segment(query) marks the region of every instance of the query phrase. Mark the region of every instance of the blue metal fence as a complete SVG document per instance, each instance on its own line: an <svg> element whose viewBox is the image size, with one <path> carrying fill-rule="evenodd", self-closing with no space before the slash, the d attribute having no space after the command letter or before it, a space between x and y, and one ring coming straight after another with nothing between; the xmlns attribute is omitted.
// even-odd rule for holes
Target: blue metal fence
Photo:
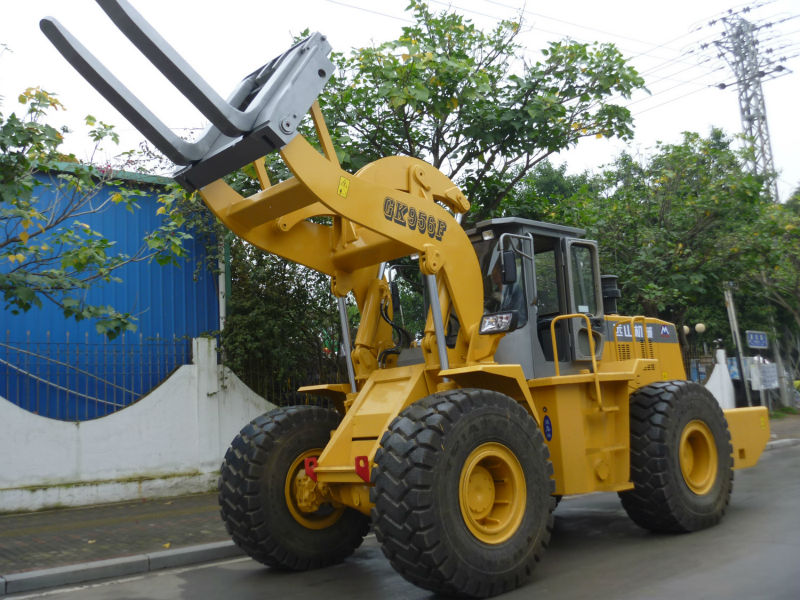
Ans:
<svg viewBox="0 0 800 600"><path fill-rule="evenodd" d="M86 291L82 300L92 305L109 306L136 316L136 332L126 332L111 342L96 331L94 321L66 319L58 306L49 302L20 314L14 314L0 303L0 395L24 409L49 417L72 421L90 419L103 416L130 404L151 390L179 366L190 361L190 338L213 332L219 328L216 276L206 268L195 268L207 262L206 240L188 239L184 245L188 255L176 265L161 266L149 261L131 262L115 273L123 282L99 282ZM160 226L163 216L158 214L158 197L168 180L127 173L115 173L114 177L146 193L138 199L141 209L130 212L121 204L106 202L119 188L99 181L95 200L106 207L102 210L81 216L81 220L113 242L113 251L133 256L141 246L145 235ZM49 206L57 197L58 191L47 176L41 176L41 186L36 188L35 195L41 206ZM14 265L0 262L0 271ZM75 166L65 165L67 171Z"/></svg>
<svg viewBox="0 0 800 600"><path fill-rule="evenodd" d="M69 421L80 421L102 417L128 406L151 391L178 367L191 361L190 339L146 339L141 335L111 343L92 343L87 340L70 340L68 333L65 341L53 342L47 334L44 340L11 340L7 331L5 339L0 342L0 395L20 407L42 416Z"/></svg>

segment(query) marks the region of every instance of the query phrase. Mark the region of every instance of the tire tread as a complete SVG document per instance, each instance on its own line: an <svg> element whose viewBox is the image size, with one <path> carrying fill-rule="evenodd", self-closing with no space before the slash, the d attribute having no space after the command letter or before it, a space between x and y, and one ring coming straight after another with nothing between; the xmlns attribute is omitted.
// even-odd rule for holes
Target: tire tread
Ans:
<svg viewBox="0 0 800 600"><path fill-rule="evenodd" d="M335 411L313 406L290 406L276 409L254 419L235 437L225 455L218 480L218 496L221 516L227 530L234 542L252 558L268 566L292 570L303 570L322 567L342 561L360 545L369 528L369 521L367 517L349 509L349 521L352 526L343 531L341 543L315 556L301 556L289 550L273 535L265 518L265 509L259 497L264 469L270 451L279 445L283 435L293 430L322 426L335 430L340 419Z"/></svg>
<svg viewBox="0 0 800 600"><path fill-rule="evenodd" d="M459 389L434 394L411 405L394 420L382 437L375 459L371 500L375 506L372 513L375 533L384 553L396 571L415 585L440 593L457 596L485 597L518 587L528 580L548 543L553 527L552 512L555 502L550 495L554 492L553 469L543 436L525 409L509 398L500 394L477 389ZM511 570L502 577L487 581L478 573L470 572L453 559L439 536L435 507L430 500L437 453L443 446L446 435L464 415L487 404L499 411L506 411L510 419L531 419L534 445L540 452L539 460L544 463L549 484L547 505L548 517L542 534L534 542L535 546L523 569Z"/></svg>
<svg viewBox="0 0 800 600"><path fill-rule="evenodd" d="M634 483L634 489L619 494L624 508L632 520L643 528L658 532L685 532L697 530L717 524L721 519L729 502L732 485L732 450L729 431L725 425L722 446L728 450L723 453L728 459L723 471L728 473L728 482L722 482L721 508L709 514L694 513L685 507L670 470L680 466L670 462L670 426L682 398L695 384L685 381L666 381L653 383L639 390L631 397L630 414L631 457L631 479ZM705 400L715 418L725 424L724 415L713 397Z"/></svg>

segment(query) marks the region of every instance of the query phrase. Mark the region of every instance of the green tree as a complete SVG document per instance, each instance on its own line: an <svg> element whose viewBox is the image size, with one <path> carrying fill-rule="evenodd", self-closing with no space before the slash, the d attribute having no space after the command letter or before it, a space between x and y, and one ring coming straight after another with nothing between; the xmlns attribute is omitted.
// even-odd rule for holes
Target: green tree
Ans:
<svg viewBox="0 0 800 600"><path fill-rule="evenodd" d="M558 218L560 224L572 224L581 226L584 216L581 210L581 203L576 203L573 199L585 196L596 196L604 191L602 176L585 172L578 174L566 174L567 165L554 166L546 159L536 165L515 187L509 195L505 197L498 208L497 216L513 216L546 221Z"/></svg>
<svg viewBox="0 0 800 600"><path fill-rule="evenodd" d="M706 139L695 133L684 133L681 144L659 145L657 153L645 164L639 165L626 156L605 176L610 195L598 207L593 228L613 244L605 250L606 264L618 272L623 284L623 295L628 302L642 308L645 314L683 323L696 318L690 314L693 308L713 304L721 307L722 281L740 278L747 265L741 259L741 238L752 233L752 225L768 202L763 193L763 182L745 171L740 157L731 146L732 141L716 128Z"/></svg>
<svg viewBox="0 0 800 600"><path fill-rule="evenodd" d="M768 331L775 327L784 347L784 356L790 357L795 373L800 374L800 203L788 202L784 204L769 204L753 223L750 235L743 236L740 241L743 249L742 258L747 266L741 286L750 302L755 318L761 317L764 329ZM769 322L764 322L764 305L771 305Z"/></svg>
<svg viewBox="0 0 800 600"><path fill-rule="evenodd" d="M327 277L303 267L262 251L238 239L232 239L231 250L232 296L229 300L226 326L221 334L226 364L257 392L276 404L291 402L294 390L304 384L339 380L337 354L340 336L337 305L330 291Z"/></svg>
<svg viewBox="0 0 800 600"><path fill-rule="evenodd" d="M467 19L451 11L434 14L421 0L411 0L414 23L404 28L399 39L334 57L338 70L321 97L341 163L352 171L378 158L399 154L423 158L441 170L459 184L475 206L469 218L479 219L493 214L505 196L538 162L587 136L631 138L632 120L629 110L611 100L615 97L628 98L633 90L643 86L643 80L612 44L581 44L569 40L550 43L537 62L520 64L519 23L504 21L490 32L481 31Z"/></svg>
<svg viewBox="0 0 800 600"><path fill-rule="evenodd" d="M731 140L718 130L713 130L706 139L695 133L685 133L680 144L660 145L653 156L638 162L624 153L601 176L567 175L565 166L556 169L540 164L503 204L516 214L587 228L589 237L599 240L603 272L618 274L623 291L622 311L631 314L646 314L689 325L702 322L707 326L706 342L722 337L732 344L723 297L723 281L736 283L737 306L741 327L771 331L775 325L786 356L797 371L800 359L800 203L791 200L782 205L772 202L764 192L762 180L749 174L743 166L746 150L734 151Z"/></svg>
<svg viewBox="0 0 800 600"><path fill-rule="evenodd" d="M752 236L754 224L770 204L763 194L763 182L745 171L740 154L732 148L732 141L719 130L713 130L707 138L695 133L684 133L680 144L659 144L654 155L640 162L624 152L601 177L574 181L583 184L565 201L548 202L532 201L540 210L535 216L547 220L586 228L588 236L599 241L603 271L619 275L623 295L621 309L628 313L656 316L679 323L718 320L723 325L722 280L739 280L749 269L742 240ZM717 309L706 311L707 306L722 307L722 313ZM569 178L562 184L569 190Z"/></svg>
<svg viewBox="0 0 800 600"><path fill-rule="evenodd" d="M118 281L117 271L130 262L154 259L159 265L172 262L184 252L181 243L188 235L179 229L184 219L174 208L174 195L160 197L158 214L164 214L162 226L144 238L141 248L133 254L115 252L114 242L82 221L87 215L105 210L112 204L124 205L130 212L138 208L137 199L142 193L109 179L110 173L91 166L78 165L74 156L65 156L59 152L65 130L59 131L46 123L48 112L64 108L55 96L37 88L30 88L20 95L19 100L26 108L22 117L13 112L6 117L0 114L0 274L0 289L7 308L16 313L40 306L45 299L59 306L66 317L78 320L89 318L96 320L96 329L111 338L123 331L135 329L135 316L120 312L110 306L91 305L85 301L85 290L101 282ZM96 145L108 140L116 142L118 138L112 127L87 116L87 124L93 127L90 134ZM114 185L117 191L107 200L100 200L97 195L102 186ZM74 163L68 171L61 168L64 161Z"/></svg>
<svg viewBox="0 0 800 600"><path fill-rule="evenodd" d="M800 187L798 187L787 200L785 204L788 208L794 212L794 214L800 215Z"/></svg>
<svg viewBox="0 0 800 600"><path fill-rule="evenodd" d="M603 272L618 274L623 291L622 313L656 316L690 326L702 321L707 327L706 342L722 337L732 346L722 290L723 281L735 282L740 324L747 329L777 330L784 357L796 373L800 364L800 203L791 199L782 205L771 202L763 192L763 182L742 168L745 151L733 151L731 140L716 129L706 138L687 132L680 144L660 145L654 155L639 162L624 153L602 175L567 175L565 165L555 168L545 161L536 166L501 204L502 213L583 227L600 245Z"/></svg>
<svg viewBox="0 0 800 600"><path fill-rule="evenodd" d="M223 244L228 243L231 295L226 300L226 322L220 336L224 362L252 389L275 404L293 404L298 400L295 391L300 385L335 382L347 377L338 356L341 335L337 303L330 291L330 282L328 277L257 248L230 233L193 194L180 200L178 208L187 218L187 225L194 238L206 241L208 262L203 268L217 269L217 261L223 258ZM226 177L227 183L246 197L260 190L253 167L248 166ZM270 180L276 182L287 178L288 172L276 155L269 155L266 161Z"/></svg>
<svg viewBox="0 0 800 600"><path fill-rule="evenodd" d="M628 110L611 102L610 97L627 96L644 82L613 46L580 44L568 41L551 43L537 63L523 64L515 58L522 53L517 38L519 23L503 22L489 32L481 31L465 18L452 12L432 13L423 1L409 4L415 20L396 40L332 57L338 69L320 98L342 166L353 172L379 158L399 154L419 157L434 164L463 187L475 206L471 217L475 219L494 213L505 195L543 159L587 136L630 136L632 120ZM228 364L255 387L261 386L247 374L254 359L262 372L302 381L303 372L313 382L313 373L304 365L317 363L314 351L323 336L339 337L335 305L325 282L318 281L306 271L235 242L232 262L233 290L223 343ZM407 329L421 330L419 285L412 272L400 271L401 297ZM243 194L256 192L244 172L228 179ZM289 175L270 155L266 164L272 181L280 181ZM311 371L318 372L327 368L323 363Z"/></svg>

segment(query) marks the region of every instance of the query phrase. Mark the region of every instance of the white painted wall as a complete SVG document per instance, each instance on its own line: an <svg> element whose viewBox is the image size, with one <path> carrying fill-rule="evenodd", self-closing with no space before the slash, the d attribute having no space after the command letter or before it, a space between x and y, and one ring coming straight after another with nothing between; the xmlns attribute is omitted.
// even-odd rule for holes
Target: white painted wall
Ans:
<svg viewBox="0 0 800 600"><path fill-rule="evenodd" d="M37 416L0 397L0 511L34 510L57 505L81 505L147 497L205 491L216 485L217 472L229 443L244 425L274 406L255 394L230 371L217 365L213 339L193 339L193 364L183 366L157 388L133 405L109 416L77 424Z"/></svg>

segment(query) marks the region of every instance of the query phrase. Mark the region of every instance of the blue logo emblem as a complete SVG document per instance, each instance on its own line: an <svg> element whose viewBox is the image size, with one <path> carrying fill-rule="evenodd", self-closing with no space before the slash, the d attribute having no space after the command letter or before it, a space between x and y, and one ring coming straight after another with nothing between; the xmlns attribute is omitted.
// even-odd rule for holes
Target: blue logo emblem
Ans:
<svg viewBox="0 0 800 600"><path fill-rule="evenodd" d="M543 422L543 428L545 437L548 442L551 441L553 434L553 430L551 421L549 416L545 416Z"/></svg>

